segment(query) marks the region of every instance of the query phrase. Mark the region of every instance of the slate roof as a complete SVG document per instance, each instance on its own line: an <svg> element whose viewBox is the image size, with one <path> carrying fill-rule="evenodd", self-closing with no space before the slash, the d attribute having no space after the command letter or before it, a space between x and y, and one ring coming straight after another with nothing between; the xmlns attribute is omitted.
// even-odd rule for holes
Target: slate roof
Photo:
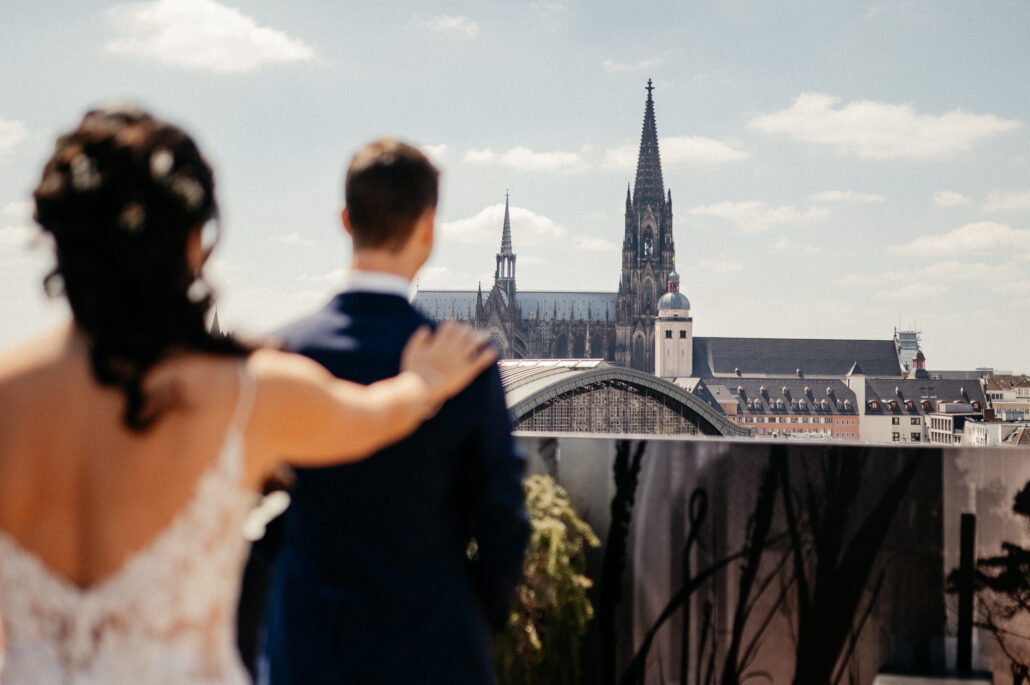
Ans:
<svg viewBox="0 0 1030 685"><path fill-rule="evenodd" d="M586 321L589 312L590 321L615 321L617 292L575 291L516 291L516 301L520 307L523 320L535 319L539 310L540 321L563 320ZM425 315L436 320L449 319L468 320L470 311L473 318L476 311L477 291L455 290L420 290L416 292L412 305ZM490 291L483 291L484 300Z"/></svg>
<svg viewBox="0 0 1030 685"><path fill-rule="evenodd" d="M841 380L801 379L794 377L749 378L708 380L707 384L716 401L737 403L742 415L856 415L856 394Z"/></svg>
<svg viewBox="0 0 1030 685"><path fill-rule="evenodd" d="M429 318L439 321L445 319L468 320L471 311L471 317L475 317L477 297L477 291L455 290L423 290L419 289L412 301L413 307Z"/></svg>
<svg viewBox="0 0 1030 685"><path fill-rule="evenodd" d="M694 375L704 377L736 378L738 368L740 378L797 377L796 371L800 368L804 378L843 378L857 362L865 375L899 377L902 373L893 340L853 340L762 338L696 337L693 344Z"/></svg>
<svg viewBox="0 0 1030 685"><path fill-rule="evenodd" d="M977 381L983 378L985 372L973 370L928 370L928 375L932 378L937 378L949 380L960 380Z"/></svg>
<svg viewBox="0 0 1030 685"><path fill-rule="evenodd" d="M938 402L954 402L971 403L975 401L980 403L980 412L986 405L986 399L979 382L972 380L897 379L866 378L866 405L864 412L869 415L912 414L912 415L938 412ZM870 409L868 404L869 400L879 400L879 409L875 410ZM923 410L922 403L925 399L932 402L930 410ZM896 400L898 409L892 412L888 403L892 400ZM910 409L906 404L907 399L915 403Z"/></svg>
<svg viewBox="0 0 1030 685"><path fill-rule="evenodd" d="M720 413L725 413L718 400L711 391L702 378L690 377L666 378L676 385L693 394L694 396L703 401Z"/></svg>
<svg viewBox="0 0 1030 685"><path fill-rule="evenodd" d="M568 320L585 321L589 312L590 320L597 321L615 321L617 292L573 291L516 291L516 300L520 307L523 320L536 318L539 310L540 320L549 321L555 318L555 311L557 308L557 320Z"/></svg>

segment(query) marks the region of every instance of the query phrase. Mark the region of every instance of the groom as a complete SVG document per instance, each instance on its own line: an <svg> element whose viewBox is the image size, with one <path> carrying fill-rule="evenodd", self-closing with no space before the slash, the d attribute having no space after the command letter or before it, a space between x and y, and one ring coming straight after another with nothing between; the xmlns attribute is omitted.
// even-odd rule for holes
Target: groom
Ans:
<svg viewBox="0 0 1030 685"><path fill-rule="evenodd" d="M265 653L271 685L335 683L492 683L489 631L503 624L521 571L528 530L521 483L525 462L514 452L499 371L493 366L410 437L361 462L327 468L298 469L269 601ZM287 348L315 359L339 377L366 384L397 374L404 341L420 326L430 323L407 302L412 278L428 258L433 244L439 173L419 149L393 140L378 140L357 152L347 172L342 222L353 242L353 262L347 286L321 311L281 332ZM474 538L476 554L467 553Z"/></svg>

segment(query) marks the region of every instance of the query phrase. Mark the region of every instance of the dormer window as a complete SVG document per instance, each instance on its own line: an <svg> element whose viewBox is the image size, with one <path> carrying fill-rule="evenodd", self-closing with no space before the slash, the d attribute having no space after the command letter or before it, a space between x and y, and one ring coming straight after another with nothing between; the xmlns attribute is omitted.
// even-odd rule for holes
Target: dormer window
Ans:
<svg viewBox="0 0 1030 685"><path fill-rule="evenodd" d="M880 407L879 406L879 401L877 400L871 400L868 402L868 406L870 410L878 411Z"/></svg>
<svg viewBox="0 0 1030 685"><path fill-rule="evenodd" d="M914 411L916 409L914 400L907 400L905 401L906 409L910 411Z"/></svg>

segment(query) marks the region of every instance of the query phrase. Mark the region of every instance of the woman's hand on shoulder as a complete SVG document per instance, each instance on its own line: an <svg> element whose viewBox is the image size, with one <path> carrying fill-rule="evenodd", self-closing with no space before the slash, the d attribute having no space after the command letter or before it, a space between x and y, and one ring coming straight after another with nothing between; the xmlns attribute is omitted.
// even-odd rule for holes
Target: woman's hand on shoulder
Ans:
<svg viewBox="0 0 1030 685"><path fill-rule="evenodd" d="M465 326L446 322L434 333L422 328L413 335L402 355L402 372L398 375L366 386L333 377L322 365L300 355L262 349L251 355L246 368L256 381L255 406L246 432L252 482L258 482L281 462L302 466L328 465L361 459L413 432L444 401L461 390L496 359L496 350L485 345L486 337Z"/></svg>
<svg viewBox="0 0 1030 685"><path fill-rule="evenodd" d="M430 392L437 402L442 402L460 392L497 359L497 351L490 343L487 335L466 325L446 320L434 332L425 326L419 329L411 336L402 354L401 370L417 373L428 386Z"/></svg>

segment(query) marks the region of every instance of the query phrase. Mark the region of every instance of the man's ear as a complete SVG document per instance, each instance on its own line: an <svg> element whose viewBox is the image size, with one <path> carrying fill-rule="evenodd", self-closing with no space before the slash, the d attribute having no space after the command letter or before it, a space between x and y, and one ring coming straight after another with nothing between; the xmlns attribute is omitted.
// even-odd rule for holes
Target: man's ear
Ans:
<svg viewBox="0 0 1030 685"><path fill-rule="evenodd" d="M435 220L436 208L434 207L425 211L419 221L423 224L421 228L421 237L424 243L432 244L434 238L435 228Z"/></svg>
<svg viewBox="0 0 1030 685"><path fill-rule="evenodd" d="M346 232L353 237L353 233L347 208L345 207L341 212L341 220Z"/></svg>

